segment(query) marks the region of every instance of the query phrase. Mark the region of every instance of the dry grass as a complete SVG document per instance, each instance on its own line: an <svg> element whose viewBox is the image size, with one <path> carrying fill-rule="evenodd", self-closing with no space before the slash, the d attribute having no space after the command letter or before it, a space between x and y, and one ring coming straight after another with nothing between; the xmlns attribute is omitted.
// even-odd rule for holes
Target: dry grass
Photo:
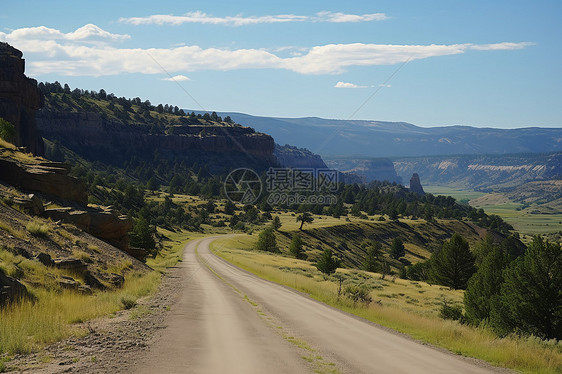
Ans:
<svg viewBox="0 0 562 374"><path fill-rule="evenodd" d="M26 259L20 256L16 256L0 247L0 267L9 275L22 279L35 300L25 300L10 305L0 310L0 355L5 354L28 353L39 349L47 344L72 336L86 335L88 330L77 324L91 319L111 314L123 309L134 308L139 298L154 293L161 280L161 275L166 267L174 266L181 258L183 248L187 240L192 238L191 233L169 233L172 241L164 243L166 248L157 258L147 260L148 264L157 270L143 274L130 271L132 260L124 260L107 270L122 273L129 269L123 288L117 290L98 292L91 296L84 295L60 288L57 282L61 275L66 275L62 269L48 268L36 261ZM83 259L89 255L83 251L75 251L73 255ZM143 311L136 312L132 309L136 316ZM32 285L42 285L37 287Z"/></svg>
<svg viewBox="0 0 562 374"><path fill-rule="evenodd" d="M560 373L562 369L562 344L553 342L543 342L537 339L512 337L499 338L485 327L479 328L463 325L453 321L445 321L438 317L438 303L442 297L457 303L462 301L462 291L453 291L437 286L432 286L422 282L413 282L401 280L382 282L378 274L357 271L337 270L347 276L348 281L353 281L353 276L368 284L379 284L370 292L374 300L380 300L382 305L373 303L367 307L356 305L345 299L337 297L337 286L335 282L318 274L310 263L282 256L243 250L244 246L248 247L256 239L246 236L238 236L233 238L216 240L211 246L215 253L238 266L266 279L288 286L305 293L320 301L361 317L402 332L422 341L442 347L461 355L478 358L496 365L530 373Z"/></svg>
<svg viewBox="0 0 562 374"><path fill-rule="evenodd" d="M3 230L16 237L20 239L25 239L28 237L27 236L26 232L18 228L15 228L6 222L0 221L0 230Z"/></svg>
<svg viewBox="0 0 562 374"><path fill-rule="evenodd" d="M117 291L100 292L93 296L86 296L70 291L58 292L41 288L30 288L37 300L33 302L28 300L13 304L0 311L0 352L5 352L10 354L19 353L28 353L45 345L70 336L77 336L86 335L88 331L81 327L76 326L76 324L97 317L114 313L123 308L122 299L136 299L149 294L155 290L155 286L159 283L160 277L158 273L154 272L141 276L137 274L130 274L126 279L125 286Z"/></svg>
<svg viewBox="0 0 562 374"><path fill-rule="evenodd" d="M49 225L38 219L33 219L33 220L29 222L26 226L27 231L32 235L38 237L44 237L48 236L50 229Z"/></svg>

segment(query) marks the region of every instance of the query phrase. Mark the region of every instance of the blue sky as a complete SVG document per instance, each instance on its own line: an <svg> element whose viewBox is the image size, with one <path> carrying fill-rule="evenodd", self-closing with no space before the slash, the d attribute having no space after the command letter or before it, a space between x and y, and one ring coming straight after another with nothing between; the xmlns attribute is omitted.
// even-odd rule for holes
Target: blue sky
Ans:
<svg viewBox="0 0 562 374"><path fill-rule="evenodd" d="M562 127L562 48L560 44L562 7L561 1L468 1L447 0L407 1L247 1L21 1L3 0L0 12L0 39L22 50L27 61L27 74L41 81L56 81L89 90L104 89L119 96L134 97L196 110L235 111L258 115L286 117L320 116L325 118L403 121L423 126L444 126L458 124L482 127ZM193 101L183 89L198 101Z"/></svg>

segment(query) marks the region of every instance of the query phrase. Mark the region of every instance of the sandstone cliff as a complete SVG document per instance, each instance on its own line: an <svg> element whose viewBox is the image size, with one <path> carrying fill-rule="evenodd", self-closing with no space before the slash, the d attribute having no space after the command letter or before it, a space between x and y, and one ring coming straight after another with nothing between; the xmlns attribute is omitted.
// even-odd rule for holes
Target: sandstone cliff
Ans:
<svg viewBox="0 0 562 374"><path fill-rule="evenodd" d="M289 168L302 168L325 169L327 167L320 155L315 154L306 149L294 147L289 145L282 146L276 143L274 154L281 166Z"/></svg>
<svg viewBox="0 0 562 374"><path fill-rule="evenodd" d="M67 175L70 168L67 164L43 161L25 163L6 157L11 153L5 149L0 155L0 179L14 186L24 190L36 192L55 197L59 199L85 204L87 203L87 195L85 185L76 178Z"/></svg>
<svg viewBox="0 0 562 374"><path fill-rule="evenodd" d="M42 107L42 97L35 80L29 78L24 75L25 63L22 52L5 43L0 42L0 116L14 125L16 132L15 144L18 146L24 146L31 152L36 155L44 155L44 145L42 139L37 133L35 115L36 111Z"/></svg>
<svg viewBox="0 0 562 374"><path fill-rule="evenodd" d="M188 157L198 153L220 155L224 156L223 163L217 162L217 168L226 166L237 157L253 160L259 163L276 164L273 154L274 141L271 136L256 132L251 128L233 124L207 122L203 120L197 123L184 119L177 125L168 128L165 132L153 133L149 126L130 123L124 123L106 118L102 113L88 112L62 112L51 110L42 110L37 115L38 126L45 138L56 140L73 151L87 158L115 162L123 159L125 153L137 153L141 156L150 155L157 150L161 153L171 152L175 158Z"/></svg>

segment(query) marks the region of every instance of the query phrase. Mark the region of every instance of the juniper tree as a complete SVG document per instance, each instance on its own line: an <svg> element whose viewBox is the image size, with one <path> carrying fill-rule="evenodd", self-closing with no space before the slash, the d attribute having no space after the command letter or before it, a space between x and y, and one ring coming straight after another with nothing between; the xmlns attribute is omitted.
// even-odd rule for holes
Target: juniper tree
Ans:
<svg viewBox="0 0 562 374"><path fill-rule="evenodd" d="M475 271L475 260L470 250L468 242L461 236L455 233L450 240L444 243L440 251L432 253L432 262L433 274L437 283L456 289L465 289L470 278Z"/></svg>

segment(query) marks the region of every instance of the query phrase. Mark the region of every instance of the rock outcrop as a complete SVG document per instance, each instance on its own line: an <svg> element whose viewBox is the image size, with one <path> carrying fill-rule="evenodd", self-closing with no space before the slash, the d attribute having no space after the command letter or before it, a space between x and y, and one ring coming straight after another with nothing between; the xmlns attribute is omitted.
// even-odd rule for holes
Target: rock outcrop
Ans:
<svg viewBox="0 0 562 374"><path fill-rule="evenodd" d="M72 224L96 237L101 239L126 252L129 248L129 238L127 234L132 227L132 221L127 216L119 216L110 209L85 208L77 209L67 207L65 208L58 208L46 209L44 213L45 216L55 221L61 221Z"/></svg>
<svg viewBox="0 0 562 374"><path fill-rule="evenodd" d="M53 162L42 162L25 164L10 158L0 157L0 179L14 186L22 189L56 197L63 200L67 200L83 204L87 204L87 194L85 185L76 178L69 176L70 166L66 164Z"/></svg>
<svg viewBox="0 0 562 374"><path fill-rule="evenodd" d="M410 180L410 185L409 190L414 193L421 194L425 194L418 174L414 173Z"/></svg>
<svg viewBox="0 0 562 374"><path fill-rule="evenodd" d="M37 81L26 77L24 73L25 67L25 61L22 57L22 52L12 47L6 43L0 42L0 116L14 125L16 131L15 144L18 146L24 146L29 151L36 155L44 155L44 145L42 139L38 134L36 127L36 111L42 107L42 96L37 86Z"/></svg>
<svg viewBox="0 0 562 374"><path fill-rule="evenodd" d="M307 149L294 147L289 145L281 146L277 144L275 146L274 154L281 166L286 168L307 169L311 168L314 169L325 169L327 167L320 155L315 154Z"/></svg>
<svg viewBox="0 0 562 374"><path fill-rule="evenodd" d="M15 301L23 297L27 296L27 288L16 279L11 277L6 276L0 268L0 308L6 304L11 301Z"/></svg>
<svg viewBox="0 0 562 374"><path fill-rule="evenodd" d="M122 159L126 152L134 151L142 155L152 155L157 149L159 153L171 152L176 158L195 152L202 152L210 154L233 154L256 159L263 163L275 164L275 159L273 155L274 141L271 136L256 132L251 128L233 124L193 124L187 118L183 118L182 124L174 127L170 133L151 133L149 127L130 123L125 124L107 119L101 113L87 112L59 112L43 110L37 113L38 127L44 137L53 140L59 140L60 143L86 158L112 162ZM232 157L224 157L223 161L227 162ZM221 169L228 165L220 165ZM207 157L208 161L213 157Z"/></svg>

